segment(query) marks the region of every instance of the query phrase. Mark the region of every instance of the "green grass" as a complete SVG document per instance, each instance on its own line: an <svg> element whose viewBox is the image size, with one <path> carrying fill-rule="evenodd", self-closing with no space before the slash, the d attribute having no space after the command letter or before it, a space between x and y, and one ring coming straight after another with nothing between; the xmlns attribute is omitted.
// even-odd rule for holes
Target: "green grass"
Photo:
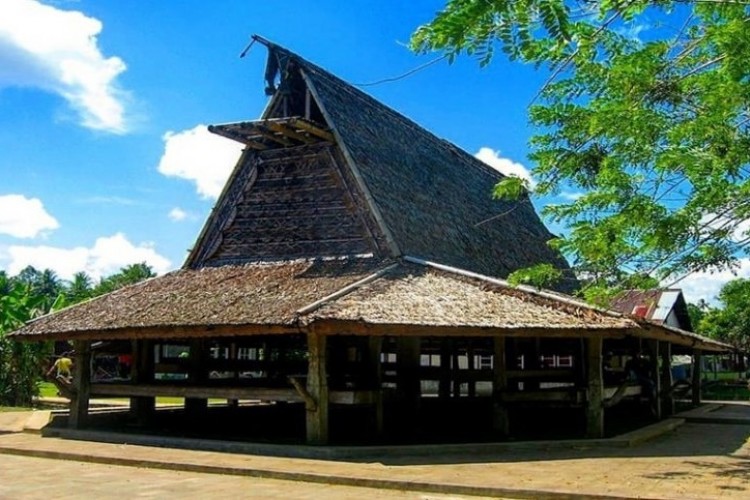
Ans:
<svg viewBox="0 0 750 500"><path fill-rule="evenodd" d="M29 411L33 410L32 408L22 407L18 407L0 406L0 413L7 412Z"/></svg>

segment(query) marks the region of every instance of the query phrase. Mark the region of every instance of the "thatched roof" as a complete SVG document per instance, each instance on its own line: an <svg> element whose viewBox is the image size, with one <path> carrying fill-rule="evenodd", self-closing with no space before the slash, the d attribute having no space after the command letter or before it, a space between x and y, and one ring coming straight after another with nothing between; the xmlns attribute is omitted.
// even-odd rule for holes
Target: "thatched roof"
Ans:
<svg viewBox="0 0 750 500"><path fill-rule="evenodd" d="M210 130L246 144L250 150L238 164L234 182L249 184L225 192L186 265L190 267L246 262L268 258L309 257L363 252L365 244L373 255L392 258L402 255L416 255L490 276L505 277L512 271L540 263L551 263L563 270L570 269L564 259L546 244L553 236L543 225L526 195L518 202L492 200L492 189L504 176L470 154L440 138L336 76L282 47L260 40L269 46L270 57L280 60L282 81L260 121L214 126ZM334 139L330 153L313 164L295 170L299 161L287 167L283 193L255 194L272 205L280 200L298 197L303 184L307 193L330 195L342 201L336 205L333 198L321 200L335 208L348 207L348 213L340 212L340 223L317 217L315 233L310 229L312 222L293 218L279 223L286 227L302 227L304 232L262 234L250 219L233 215L232 206L245 207L256 191L266 189L257 180L250 186L251 170L263 179L265 169L256 166L266 156L281 152L291 158L308 142L323 140L297 127L303 122L290 116L310 114L308 123L316 122L330 130ZM557 288L568 293L578 285L571 273ZM305 174L309 171L317 172L315 181ZM340 171L341 182L334 182L335 172ZM250 244L241 245L237 238L245 238Z"/></svg>
<svg viewBox="0 0 750 500"><path fill-rule="evenodd" d="M371 273L382 264L371 259L320 261L298 261L204 268L199 270L180 270L130 286L92 300L37 319L19 330L13 335L62 338L97 335L99 339L168 335L166 336L257 333L257 327L270 332L276 331L272 326L281 327L280 331L294 331L297 317L295 311Z"/></svg>
<svg viewBox="0 0 750 500"><path fill-rule="evenodd" d="M177 271L112 293L103 297L38 319L13 334L30 338L82 338L103 339L149 337L201 337L274 333L303 333L311 328L335 334L410 335L497 335L574 337L595 335L616 336L630 335L668 340L681 345L696 345L711 350L723 350L725 346L690 333L664 327L630 316L598 309L558 293L511 287L504 281L410 257L394 262L369 258L265 263Z"/></svg>

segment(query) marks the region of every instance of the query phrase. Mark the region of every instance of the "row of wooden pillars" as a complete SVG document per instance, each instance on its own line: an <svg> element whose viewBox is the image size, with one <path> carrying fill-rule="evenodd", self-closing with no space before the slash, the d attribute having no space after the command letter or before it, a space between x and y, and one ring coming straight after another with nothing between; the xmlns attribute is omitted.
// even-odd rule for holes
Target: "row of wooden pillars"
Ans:
<svg viewBox="0 0 750 500"><path fill-rule="evenodd" d="M311 331L307 336L308 366L305 390L306 437L309 444L326 444L329 440L329 395L327 365L327 336ZM416 428L421 396L420 377L420 337L399 337L397 341L397 389L399 413L403 426ZM585 362L586 396L585 401L586 435L593 438L604 437L604 412L603 339L589 337L585 342ZM674 403L670 390L672 386L671 362L671 345L667 342L647 340L654 386L656 418L661 418L674 413ZM508 389L508 338L496 336L493 340L494 355L492 389L492 419L494 431L499 435L507 435L509 431L508 407L502 398ZM75 341L76 358L74 374L75 396L71 402L69 425L75 428L84 427L88 413L91 373L91 347L89 341ZM133 343L133 361L131 378L133 384L145 384L154 382L154 350L152 342L136 339ZM368 341L368 353L366 362L373 378L374 387L381 387L382 373L381 355L383 343L383 337L371 337ZM200 379L206 354L200 339L191 343L189 383L199 385L207 381ZM131 397L131 413L140 422L145 423L152 417L155 409L155 397ZM700 350L694 352L693 379L693 404L700 404ZM383 403L382 390L376 390L373 404L377 433L383 433ZM188 398L185 403L185 413L198 415L207 410L207 399Z"/></svg>

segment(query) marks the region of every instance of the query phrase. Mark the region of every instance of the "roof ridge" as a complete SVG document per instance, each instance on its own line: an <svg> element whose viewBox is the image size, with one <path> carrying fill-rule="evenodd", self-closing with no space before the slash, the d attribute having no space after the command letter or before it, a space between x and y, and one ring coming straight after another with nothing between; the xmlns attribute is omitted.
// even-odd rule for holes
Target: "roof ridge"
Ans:
<svg viewBox="0 0 750 500"><path fill-rule="evenodd" d="M355 282L345 286L338 290L324 297L297 310L296 314L301 316L308 314L333 301L351 293L358 289L362 286L378 279L400 264L397 262L393 262L369 275Z"/></svg>
<svg viewBox="0 0 750 500"><path fill-rule="evenodd" d="M390 106L384 103L331 72L286 48L257 35L252 36L267 47L282 51L319 75L325 78L331 79L344 90L358 97L362 97L372 101L411 128L425 135L437 145L451 152L457 152L464 157L466 165L494 176L507 177L507 176L480 160L470 153L447 139L440 137Z"/></svg>

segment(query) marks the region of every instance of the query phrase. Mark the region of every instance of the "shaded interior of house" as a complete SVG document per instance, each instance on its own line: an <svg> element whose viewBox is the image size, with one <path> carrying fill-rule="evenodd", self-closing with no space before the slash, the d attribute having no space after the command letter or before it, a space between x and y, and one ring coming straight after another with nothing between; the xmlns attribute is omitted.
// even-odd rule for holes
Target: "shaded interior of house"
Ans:
<svg viewBox="0 0 750 500"><path fill-rule="evenodd" d="M74 385L59 388L71 398L70 415L53 425L169 435L284 443L335 444L458 442L610 436L671 415L681 386L692 386L692 400L699 401L700 355L728 350L728 346L642 315L595 308L569 296L579 285L564 259L546 244L552 238L526 196L516 202L493 200L490 193L503 175L335 76L282 47L258 37L269 53L265 75L270 101L260 120L211 126L210 131L245 145L242 155L182 269L32 321L12 335L24 341L68 340L75 345ZM512 286L503 280L512 270L548 262L564 272L554 291ZM89 411L91 398L130 399L129 411L99 414ZM671 359L685 353L697 361L692 370L681 372ZM185 398L178 408L157 405L157 397Z"/></svg>

